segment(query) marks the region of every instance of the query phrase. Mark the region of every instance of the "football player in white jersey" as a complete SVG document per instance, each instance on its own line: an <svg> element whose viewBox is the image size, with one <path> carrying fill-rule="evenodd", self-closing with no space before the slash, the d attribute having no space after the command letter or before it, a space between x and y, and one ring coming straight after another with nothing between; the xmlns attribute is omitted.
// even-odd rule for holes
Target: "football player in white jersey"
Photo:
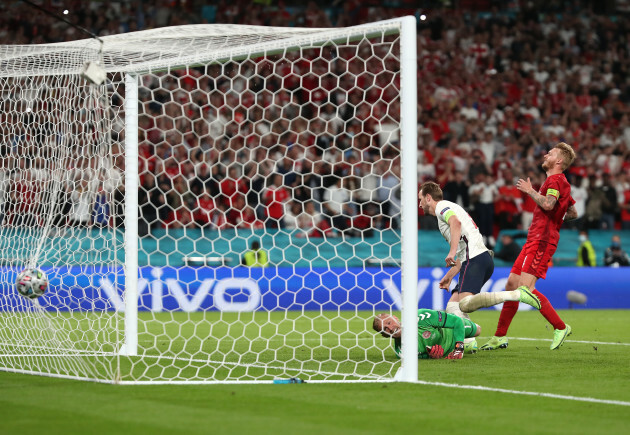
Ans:
<svg viewBox="0 0 630 435"><path fill-rule="evenodd" d="M446 266L450 268L440 282L440 287L448 291L453 278L459 273L458 283L454 288L446 308L446 313L451 313L470 320L468 313L483 307L489 307L507 301L521 301L540 310L540 301L530 292L520 290L496 292L481 292L482 287L490 278L494 270L494 264L491 252L485 245L482 237L474 221L462 207L455 203L443 200L443 194L439 185L433 182L424 182L420 188L419 195L420 204L425 214L436 216L438 221L439 230L449 245L450 249L445 259ZM476 350L476 343L467 338L466 349L473 352Z"/></svg>

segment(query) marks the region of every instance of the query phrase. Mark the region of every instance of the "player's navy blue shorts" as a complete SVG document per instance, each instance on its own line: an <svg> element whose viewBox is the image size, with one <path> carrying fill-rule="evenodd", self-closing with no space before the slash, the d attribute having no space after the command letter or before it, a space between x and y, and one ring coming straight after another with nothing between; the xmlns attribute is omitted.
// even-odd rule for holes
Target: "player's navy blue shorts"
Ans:
<svg viewBox="0 0 630 435"><path fill-rule="evenodd" d="M487 251L467 261L462 262L462 266L460 270L458 283L452 292L469 292L475 294L479 294L484 284L489 280L493 273L494 269L494 263L489 251Z"/></svg>

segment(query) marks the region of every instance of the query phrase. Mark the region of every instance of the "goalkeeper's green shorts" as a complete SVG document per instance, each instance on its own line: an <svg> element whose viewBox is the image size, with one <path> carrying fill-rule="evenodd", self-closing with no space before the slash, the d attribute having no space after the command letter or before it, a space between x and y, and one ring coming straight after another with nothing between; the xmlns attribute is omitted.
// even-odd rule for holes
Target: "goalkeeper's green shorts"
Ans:
<svg viewBox="0 0 630 435"><path fill-rule="evenodd" d="M464 324L465 332L465 338L474 337L477 331L477 324L470 320L466 319L462 319Z"/></svg>

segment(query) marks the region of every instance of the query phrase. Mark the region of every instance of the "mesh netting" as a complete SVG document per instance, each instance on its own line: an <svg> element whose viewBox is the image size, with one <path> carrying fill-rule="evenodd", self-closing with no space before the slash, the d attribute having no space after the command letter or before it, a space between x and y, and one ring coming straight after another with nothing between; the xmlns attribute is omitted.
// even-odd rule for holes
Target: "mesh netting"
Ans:
<svg viewBox="0 0 630 435"><path fill-rule="evenodd" d="M143 382L262 380L296 376L311 380L390 379L399 365L388 345L371 331L373 313L400 308L400 43L398 22L348 29L282 29L245 26L187 26L106 37L102 40L27 47L0 47L0 91L3 95L1 171L4 210L1 225L0 363L9 370L101 380ZM125 234L138 239L138 350L125 351ZM51 281L46 295L32 301L19 296L14 289L15 275L26 267L40 267ZM130 135L138 136L138 195L125 196L125 177L135 173L125 168L125 145ZM126 93L125 77L132 72L138 83L138 131L130 131L125 122ZM87 84L78 73L86 61L100 61L109 77L102 86ZM125 226L125 207L138 207L138 228Z"/></svg>

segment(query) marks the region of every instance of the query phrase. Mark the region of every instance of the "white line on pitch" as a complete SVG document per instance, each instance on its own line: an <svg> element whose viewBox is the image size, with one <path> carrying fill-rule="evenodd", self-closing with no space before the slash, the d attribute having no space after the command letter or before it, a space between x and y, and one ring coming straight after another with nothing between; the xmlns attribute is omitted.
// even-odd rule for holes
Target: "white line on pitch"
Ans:
<svg viewBox="0 0 630 435"><path fill-rule="evenodd" d="M563 342L566 343L575 343L588 344L611 345L630 346L630 343L616 342L607 342L595 341L573 340L568 339ZM542 338L538 338L516 337L507 337L511 340L532 341L547 341L551 343L552 339ZM490 336L485 338L491 338Z"/></svg>
<svg viewBox="0 0 630 435"><path fill-rule="evenodd" d="M49 346L51 347L7 343L1 342L0 346L11 347L23 347L33 349L41 349L61 351L64 350L70 353L83 354L98 354L102 353L109 354L112 352L102 352L93 350L77 349L65 349ZM273 343L283 342L284 344L307 343L318 343L325 346L326 339L317 338L294 339L280 338L267 338L257 337L251 341L264 340ZM630 346L630 343L620 342L587 341L583 340L574 340L566 339L565 343L591 344L596 345ZM342 337L334 341L343 342L374 341L374 337ZM508 340L535 341L542 341L551 342L553 339L545 338L515 337L510 336ZM490 339L490 336L481 336L476 339ZM112 346L116 345L113 342Z"/></svg>
<svg viewBox="0 0 630 435"><path fill-rule="evenodd" d="M613 400L600 399L588 397L584 397L564 395L548 393L513 390L499 388L495 388L482 386L453 384L418 380L417 383L419 384L452 388L498 392L511 394L543 397L567 400L595 403L626 406L630 406L630 402Z"/></svg>

